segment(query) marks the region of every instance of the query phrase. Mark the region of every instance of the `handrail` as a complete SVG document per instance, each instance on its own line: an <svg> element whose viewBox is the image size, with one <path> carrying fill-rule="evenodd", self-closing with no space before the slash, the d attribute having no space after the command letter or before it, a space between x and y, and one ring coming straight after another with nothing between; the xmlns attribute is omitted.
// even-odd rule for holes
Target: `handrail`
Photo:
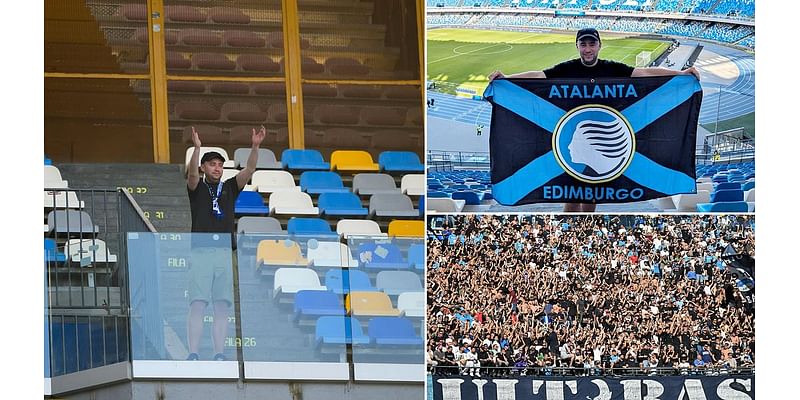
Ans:
<svg viewBox="0 0 800 400"><path fill-rule="evenodd" d="M145 217L143 210L139 207L137 203L130 193L125 190L119 189L119 192L122 193L132 207L135 212L142 220L145 225L149 231L155 233L157 231L147 217Z"/></svg>

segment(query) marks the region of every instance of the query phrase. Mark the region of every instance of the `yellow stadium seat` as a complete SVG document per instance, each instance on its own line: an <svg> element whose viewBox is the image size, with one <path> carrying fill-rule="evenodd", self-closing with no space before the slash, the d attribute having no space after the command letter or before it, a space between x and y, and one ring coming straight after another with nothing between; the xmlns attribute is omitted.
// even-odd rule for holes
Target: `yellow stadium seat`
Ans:
<svg viewBox="0 0 800 400"><path fill-rule="evenodd" d="M309 263L307 259L303 257L299 244L290 240L273 240L262 240L258 243L256 260L259 268L263 265L276 266L308 266Z"/></svg>
<svg viewBox="0 0 800 400"><path fill-rule="evenodd" d="M400 311L393 307L392 303L388 295L382 292L374 292L354 291L347 295L345 302L345 306L348 313L352 316L396 316L400 315Z"/></svg>
<svg viewBox="0 0 800 400"><path fill-rule="evenodd" d="M417 237L422 238L425 234L425 221L417 220L394 220L390 222L388 229L388 233L390 237L396 236L401 237Z"/></svg>
<svg viewBox="0 0 800 400"><path fill-rule="evenodd" d="M337 150L332 153L330 162L331 166L331 170L348 171L379 171L379 164L375 163L368 152L359 150Z"/></svg>

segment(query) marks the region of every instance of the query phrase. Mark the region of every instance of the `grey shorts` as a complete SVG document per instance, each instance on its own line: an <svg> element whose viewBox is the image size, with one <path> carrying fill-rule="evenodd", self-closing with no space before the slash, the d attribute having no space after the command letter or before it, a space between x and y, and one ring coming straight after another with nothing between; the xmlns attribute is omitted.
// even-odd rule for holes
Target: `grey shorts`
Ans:
<svg viewBox="0 0 800 400"><path fill-rule="evenodd" d="M236 253L231 254L231 248L194 248L192 252L191 264L189 266L189 283L188 292L190 303L197 300L203 301L207 303L223 301L227 302L229 306L233 304L233 289L232 266L235 261Z"/></svg>

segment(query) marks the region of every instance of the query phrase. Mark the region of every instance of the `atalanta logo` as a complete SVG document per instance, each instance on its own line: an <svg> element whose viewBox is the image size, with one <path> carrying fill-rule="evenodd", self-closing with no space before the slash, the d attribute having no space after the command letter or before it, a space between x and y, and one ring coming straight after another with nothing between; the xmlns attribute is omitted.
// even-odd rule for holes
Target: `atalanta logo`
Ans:
<svg viewBox="0 0 800 400"><path fill-rule="evenodd" d="M589 183L601 183L610 181L620 176L629 166L635 152L635 136L627 120L618 111L606 106L594 104L581 106L569 111L561 118L553 134L553 152L561 167L570 175L579 180Z"/></svg>

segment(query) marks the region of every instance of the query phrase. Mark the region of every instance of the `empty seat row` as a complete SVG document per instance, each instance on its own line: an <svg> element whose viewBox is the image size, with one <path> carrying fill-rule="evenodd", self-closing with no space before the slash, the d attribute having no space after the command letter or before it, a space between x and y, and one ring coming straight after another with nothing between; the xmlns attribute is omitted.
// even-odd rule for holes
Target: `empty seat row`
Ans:
<svg viewBox="0 0 800 400"><path fill-rule="evenodd" d="M278 191L301 191L314 195L338 193L345 193L363 195L401 193L416 196L424 194L424 174L407 174L402 177L400 188L398 188L393 177L387 174L379 173L361 173L354 175L351 188L345 187L341 177L337 172L323 171L306 171L301 174L298 187L295 182L292 174L283 170L272 170L268 171L256 171L252 176L250 182L252 191L256 191L260 193L272 193ZM222 181L235 177L239 171L235 169L224 169L222 177ZM268 162L264 165L273 165L274 162Z"/></svg>
<svg viewBox="0 0 800 400"><path fill-rule="evenodd" d="M345 316L346 310L341 301L341 296L331 291L313 290L301 290L296 293L293 304L295 321L326 316ZM413 291L409 292L403 292L398 295L397 302L397 308L403 316L409 317L420 318L424 316L425 304L425 294L421 291Z"/></svg>
<svg viewBox="0 0 800 400"><path fill-rule="evenodd" d="M336 222L336 234L345 240L352 236L385 237L389 235L382 232L377 222L370 220L363 220L343 219ZM265 234L284 234L280 222L276 219L272 217L261 217L245 216L239 218L237 224L237 232L241 234L256 234L260 233ZM408 228L398 226L400 232L391 236L417 236L404 234ZM326 230L318 224L314 229L319 232L330 231L330 225ZM302 229L297 225L292 225L295 227L302 232ZM389 224L390 230L393 226L394 220ZM413 232L417 232L417 228L412 228Z"/></svg>
<svg viewBox="0 0 800 400"><path fill-rule="evenodd" d="M421 348L423 341L415 332L412 324L409 320L398 317L376 317L371 319L368 324L368 335L363 332L362 323L355 318L336 316L323 316L318 319L315 330L315 341L318 348L330 345L340 346L346 344L351 344L355 346L364 346L372 344L376 345L407 346L414 349Z"/></svg>
<svg viewBox="0 0 800 400"><path fill-rule="evenodd" d="M236 54L197 52L187 56L180 52L172 51L167 51L165 55L165 64L168 71L181 70L190 70L223 71L227 72L234 71L256 73L280 73L284 71L284 62L282 58L277 62L271 58L262 54ZM304 56L300 60L301 70L304 75L311 74L328 74L336 76L354 76L362 77L370 74L374 69L360 61L349 57L327 57L323 63L318 62L314 57ZM143 62L130 62L125 65L130 69L143 69L149 64L146 58Z"/></svg>
<svg viewBox="0 0 800 400"><path fill-rule="evenodd" d="M325 286L320 283L318 272L309 268L278 268L275 272L273 284L273 298L288 297L302 291L327 291L333 294L354 294L356 298L362 298L367 302L373 301L372 308L382 308L394 313L394 309L391 300L388 296L399 296L404 293L413 292L423 292L423 285L419 275L411 271L381 271L377 273L375 287L371 283L368 276L362 271L354 270L348 271L348 276L344 277L336 270L330 270L325 276ZM365 314L361 300L354 302L354 315ZM345 309L350 311L350 305L346 300L346 306L341 308L340 314L344 314ZM352 286L351 280L359 282ZM330 291L327 285L331 284ZM337 298L336 305L340 304Z"/></svg>
<svg viewBox="0 0 800 400"><path fill-rule="evenodd" d="M421 94L418 88L410 86L391 86L387 87L367 85L346 85L342 84L337 86L326 84L311 84L307 83L302 86L302 91L304 98L324 98L328 99L339 97L355 99L368 99L372 100L381 99L384 95L386 99L398 101L419 101ZM169 94L188 93L198 94L208 92L217 94L271 96L286 97L286 84L282 82L267 82L255 83L233 82L212 82L171 80L166 83ZM135 90L149 92L150 88L148 84L143 83L141 87L137 86Z"/></svg>
<svg viewBox="0 0 800 400"><path fill-rule="evenodd" d="M341 125L356 125L393 127L414 126L421 126L420 110L416 108L381 106L319 105L315 107L307 103L304 110L304 119L306 124ZM234 123L285 123L289 120L286 105L282 102L273 103L268 106L245 102L228 102L221 105L219 109L213 104L205 102L191 101L184 101L175 103L173 116L183 120L206 121L220 121Z"/></svg>
<svg viewBox="0 0 800 400"><path fill-rule="evenodd" d="M285 239L279 240L273 239L259 240L256 253L257 268L268 267L273 268L285 266L304 266L314 265L316 259L332 260L336 265L325 264L326 267L333 266L343 268L350 268L361 267L374 270L385 269L405 269L414 268L418 270L424 270L424 261L425 249L423 244L413 243L408 248L408 258L403 257L400 247L392 243L381 243L367 242L361 243L353 254L348 246L338 242L316 241L308 246L307 253L305 257L299 243L293 240ZM342 253L346 249L348 253Z"/></svg>
<svg viewBox="0 0 800 400"><path fill-rule="evenodd" d="M276 191L270 194L268 202L266 205L258 192L242 191L237 200L235 206L236 215L259 215L263 214L278 215L368 215L372 217L420 217L424 211L414 208L412 200L406 194L375 194L370 197L368 210L361 206L360 199L353 193L321 193L318 203L320 207L315 207L311 197L307 193L296 191Z"/></svg>
<svg viewBox="0 0 800 400"><path fill-rule="evenodd" d="M224 45L236 48L261 48L270 47L276 49L284 49L283 33L279 31L275 32L258 32L236 29L214 30L198 28L186 28L184 29L165 29L164 34L165 44L169 47L175 45L198 46L220 46ZM142 27L135 30L133 37L138 43L148 43L148 28ZM301 50L309 47L311 42L307 39L301 38Z"/></svg>
<svg viewBox="0 0 800 400"><path fill-rule="evenodd" d="M320 152L312 149L287 149L282 152L280 162L276 158L274 152L268 149L259 149L259 164L264 165L265 169L314 170L363 171L410 172L424 172L424 167L416 153L408 151L384 151L379 154L378 163L374 162L371 155L367 152L362 150L336 150L331 155L331 163L325 162ZM224 167L243 167L249 155L250 148L238 149L234 152L234 160L230 159L226 150L220 147L203 146L200 151L200 159L206 152L215 151L223 155L227 161ZM189 164L194 148L190 146L185 153L185 166Z"/></svg>
<svg viewBox="0 0 800 400"><path fill-rule="evenodd" d="M338 240L340 236L359 235L378 237L384 237L388 235L381 232L380 228L375 221L365 220L370 222L365 223L361 220L341 220L337 222L337 232L334 232L328 222L319 218L308 218L294 217L289 219L287 223L287 230L283 232L280 222L272 217L240 217L237 226L237 232L245 234L269 234L297 236L305 236ZM424 237L424 221L418 220L394 220L389 223L388 236L396 237Z"/></svg>

